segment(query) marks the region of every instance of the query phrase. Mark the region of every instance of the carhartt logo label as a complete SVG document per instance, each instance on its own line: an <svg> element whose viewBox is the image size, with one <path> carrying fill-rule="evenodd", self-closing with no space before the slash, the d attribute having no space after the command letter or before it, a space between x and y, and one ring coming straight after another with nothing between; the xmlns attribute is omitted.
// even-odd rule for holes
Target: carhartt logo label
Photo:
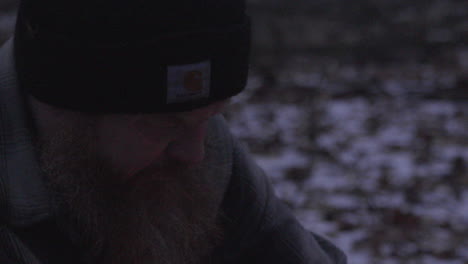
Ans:
<svg viewBox="0 0 468 264"><path fill-rule="evenodd" d="M202 90L203 88L203 73L199 71L190 71L185 74L184 81L184 88L189 91L193 92L197 92Z"/></svg>
<svg viewBox="0 0 468 264"><path fill-rule="evenodd" d="M200 63L183 65L168 66L167 87L167 103L179 103L209 97L210 91L211 65L209 61L201 62Z"/></svg>

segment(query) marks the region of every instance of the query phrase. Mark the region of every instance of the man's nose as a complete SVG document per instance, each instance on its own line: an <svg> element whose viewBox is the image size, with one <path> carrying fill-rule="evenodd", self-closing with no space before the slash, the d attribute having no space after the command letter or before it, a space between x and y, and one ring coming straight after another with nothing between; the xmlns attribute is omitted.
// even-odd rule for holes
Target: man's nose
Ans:
<svg viewBox="0 0 468 264"><path fill-rule="evenodd" d="M181 163L189 167L195 166L203 161L204 157L204 140L206 135L207 123L208 122L204 122L193 127L189 127L185 130L181 134L178 138L174 139L168 146L166 150L167 159L168 158Z"/></svg>

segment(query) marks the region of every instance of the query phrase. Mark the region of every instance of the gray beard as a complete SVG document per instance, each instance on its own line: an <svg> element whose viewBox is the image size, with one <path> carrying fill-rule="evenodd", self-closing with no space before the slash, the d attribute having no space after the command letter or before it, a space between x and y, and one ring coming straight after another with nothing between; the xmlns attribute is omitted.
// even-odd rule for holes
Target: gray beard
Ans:
<svg viewBox="0 0 468 264"><path fill-rule="evenodd" d="M218 222L218 212L212 208L211 184L200 177L196 177L181 165L167 162L154 164L126 182L105 162L96 155L94 138L95 134L92 124L76 124L71 127L65 127L57 134L37 142L40 164L51 192L57 221L60 227L70 238L74 244L85 252L83 261L87 263L124 264L166 264L199 263L206 258L222 238L222 230Z"/></svg>

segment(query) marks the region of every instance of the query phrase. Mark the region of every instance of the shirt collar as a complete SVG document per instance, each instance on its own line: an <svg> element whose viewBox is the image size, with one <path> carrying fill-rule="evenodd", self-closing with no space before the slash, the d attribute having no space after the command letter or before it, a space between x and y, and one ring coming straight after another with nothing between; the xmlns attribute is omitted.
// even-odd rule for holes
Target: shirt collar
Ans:
<svg viewBox="0 0 468 264"><path fill-rule="evenodd" d="M50 199L41 175L31 138L32 132L28 125L31 123L24 100L18 88L16 78L14 67L13 48L13 39L9 39L0 49L0 206L1 214L7 217L5 219L9 224L17 226L26 226L31 225L50 216Z"/></svg>

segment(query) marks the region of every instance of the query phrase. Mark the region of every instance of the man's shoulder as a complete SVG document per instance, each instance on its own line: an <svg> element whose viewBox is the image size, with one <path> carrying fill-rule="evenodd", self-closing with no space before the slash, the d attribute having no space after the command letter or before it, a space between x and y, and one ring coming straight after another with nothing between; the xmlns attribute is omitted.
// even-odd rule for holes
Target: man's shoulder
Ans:
<svg viewBox="0 0 468 264"><path fill-rule="evenodd" d="M220 249L220 254L224 260L222 263L303 263L320 263L341 264L346 263L346 258L342 252L327 240L305 229L297 220L289 209L275 194L272 184L265 173L256 163L254 157L245 145L232 136L224 119L220 119L214 124L225 137L223 141L229 141L229 149L232 160L231 179L222 206L226 219L227 230L225 244Z"/></svg>

